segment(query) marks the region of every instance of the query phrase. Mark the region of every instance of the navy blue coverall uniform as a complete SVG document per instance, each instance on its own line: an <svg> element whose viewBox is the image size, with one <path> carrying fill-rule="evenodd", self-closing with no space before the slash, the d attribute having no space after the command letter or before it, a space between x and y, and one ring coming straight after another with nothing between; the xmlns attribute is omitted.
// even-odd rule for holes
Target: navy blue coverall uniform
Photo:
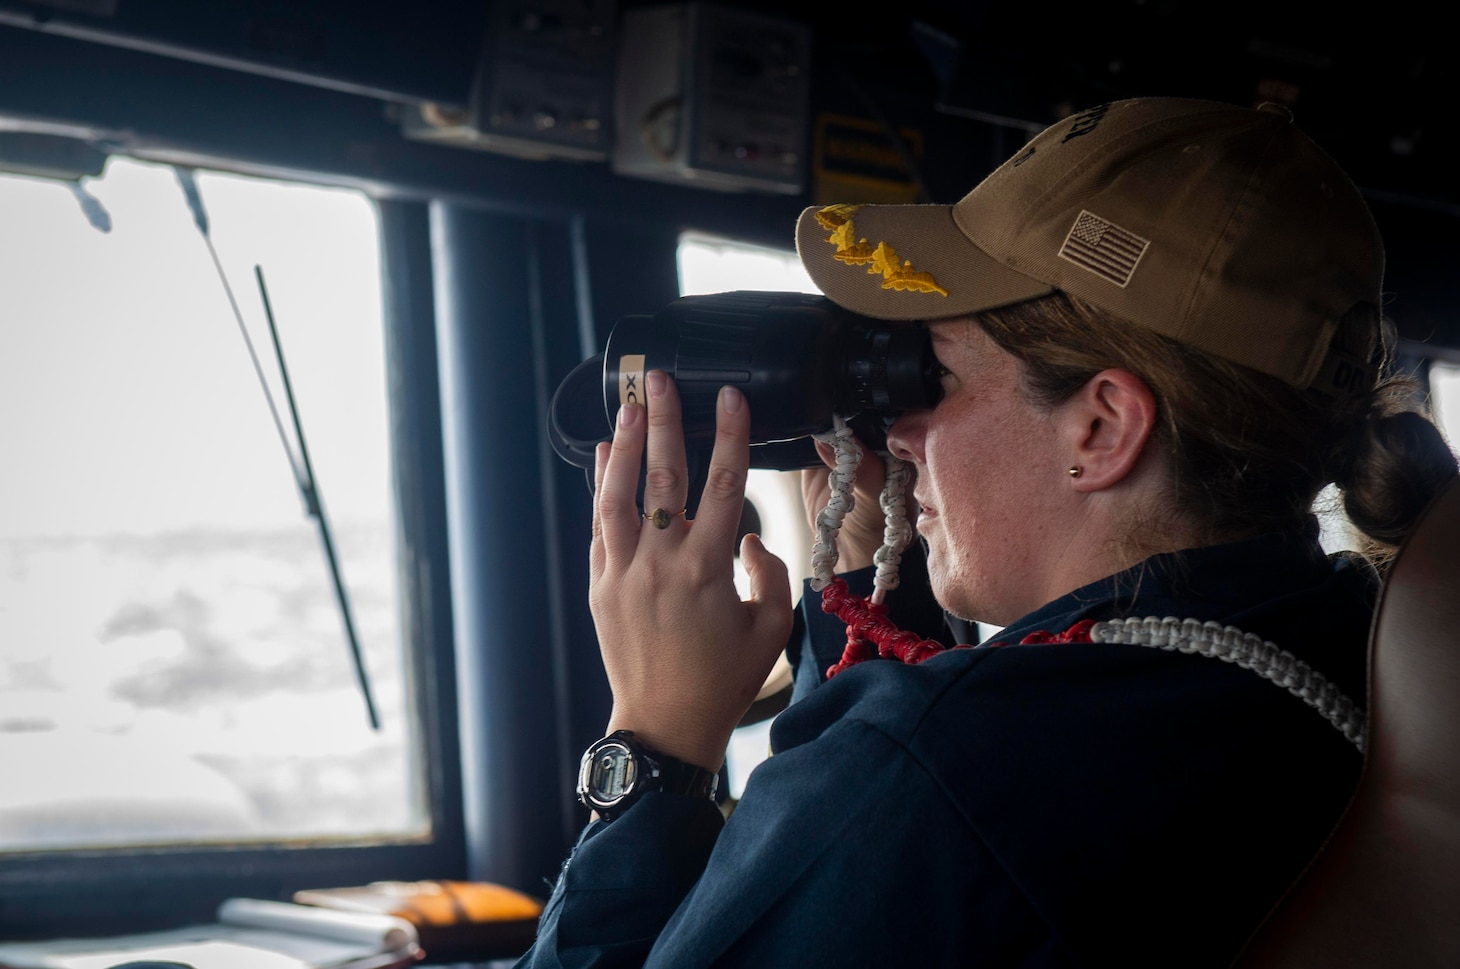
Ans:
<svg viewBox="0 0 1460 969"><path fill-rule="evenodd" d="M1220 660L1141 646L1085 643L1018 645L1030 632L1061 632L1081 620L1147 616L1216 620L1269 640L1316 669L1356 702L1363 703L1367 638L1377 585L1372 570L1355 558L1324 556L1315 530L1306 536L1271 536L1159 556L1046 604L977 648L950 650L914 667L884 659L863 662L818 685L820 674L840 656L845 628L808 594L798 621L796 700L772 725L772 755L754 770L728 822L711 801L651 792L613 821L589 824L560 874L523 967L878 966L1102 967L1224 967L1325 839L1351 794L1362 762L1356 746L1306 702L1255 673ZM871 570L848 577L869 592Z"/></svg>

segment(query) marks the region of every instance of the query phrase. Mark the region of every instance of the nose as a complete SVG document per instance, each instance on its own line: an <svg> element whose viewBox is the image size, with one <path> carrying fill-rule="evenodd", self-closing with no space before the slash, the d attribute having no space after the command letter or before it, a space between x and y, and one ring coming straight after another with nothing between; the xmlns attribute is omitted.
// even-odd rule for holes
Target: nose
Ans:
<svg viewBox="0 0 1460 969"><path fill-rule="evenodd" d="M927 417L932 411L924 409L903 412L887 431L887 445L890 452L899 459L921 465L924 455L924 443Z"/></svg>

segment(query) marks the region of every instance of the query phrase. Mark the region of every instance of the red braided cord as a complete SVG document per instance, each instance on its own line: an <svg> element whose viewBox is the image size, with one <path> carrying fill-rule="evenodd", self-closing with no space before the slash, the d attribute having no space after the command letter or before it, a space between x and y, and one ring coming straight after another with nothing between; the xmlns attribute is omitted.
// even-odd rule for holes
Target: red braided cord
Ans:
<svg viewBox="0 0 1460 969"><path fill-rule="evenodd" d="M847 625L847 643L841 660L826 671L828 679L851 666L876 656L898 660L904 663L915 664L944 651L946 647L937 641L924 639L913 633L901 630L886 617L886 606L851 593L844 579L834 578L822 591L822 607L825 612L835 615Z"/></svg>
<svg viewBox="0 0 1460 969"><path fill-rule="evenodd" d="M898 660L906 664L917 664L948 649L943 644L900 629L886 617L887 606L851 593L845 579L835 578L822 590L822 611L835 615L847 625L847 643L841 660L826 671L827 680L851 666L875 657ZM1061 634L1038 629L1020 640L1020 645L1075 643L1091 642L1090 631L1096 620L1080 620ZM969 644L958 644L954 649L971 648ZM1006 645L994 642L991 646Z"/></svg>
<svg viewBox="0 0 1460 969"><path fill-rule="evenodd" d="M1020 645L1041 644L1076 643L1091 643L1091 636L1090 631L1097 621L1087 619L1078 622L1062 633L1051 633L1046 630L1038 630L1027 635L1020 641Z"/></svg>

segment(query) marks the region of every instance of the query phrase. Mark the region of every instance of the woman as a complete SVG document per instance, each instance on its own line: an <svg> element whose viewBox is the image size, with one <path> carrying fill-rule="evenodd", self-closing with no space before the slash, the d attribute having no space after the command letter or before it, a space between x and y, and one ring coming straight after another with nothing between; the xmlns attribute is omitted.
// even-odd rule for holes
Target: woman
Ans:
<svg viewBox="0 0 1460 969"><path fill-rule="evenodd" d="M708 795L728 739L792 630L784 566L751 535L741 545L753 595L737 599L730 566L747 462L749 413L738 390L721 391L713 466L694 521L670 513L687 501L677 395L665 374L650 374L648 409L627 405L598 461L591 600L614 697L609 735L585 756L585 801L600 811L564 867L525 965L772 965L1225 966L1317 848L1343 808L1361 766L1364 655L1377 571L1429 498L1456 474L1456 462L1403 383L1384 376L1386 343L1379 319L1382 243L1357 190L1281 110L1145 98L1103 106L1052 126L954 206L827 206L802 214L797 245L811 275L831 300L867 316L925 322L943 369L941 402L901 417L887 434L890 467L911 466L930 589L949 614L1004 626L995 643L946 650L895 630L869 592L870 568L818 582L851 634L803 602L797 700L773 725L773 756L754 772L728 823ZM1310 507L1330 481L1371 543L1367 557L1323 555ZM836 543L842 569L868 563L879 520L866 480ZM649 792L622 796L629 767L653 774ZM648 453L643 515L635 503L638 467Z"/></svg>

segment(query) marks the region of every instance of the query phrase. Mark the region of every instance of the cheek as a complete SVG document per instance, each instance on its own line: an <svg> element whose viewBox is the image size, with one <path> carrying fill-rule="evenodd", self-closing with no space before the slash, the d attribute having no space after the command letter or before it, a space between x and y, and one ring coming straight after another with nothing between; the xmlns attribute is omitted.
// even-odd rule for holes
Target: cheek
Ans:
<svg viewBox="0 0 1460 969"><path fill-rule="evenodd" d="M956 425L946 429L931 429L928 435L925 462L922 473L927 482L928 496L942 514L946 510L957 512L963 510L972 494L976 492L976 480L980 474L981 448L968 434L960 433Z"/></svg>
<svg viewBox="0 0 1460 969"><path fill-rule="evenodd" d="M928 498L935 506L952 547L945 551L961 558L981 558L990 553L1002 557L1041 532L1051 489L1062 484L1060 457L1051 422L1015 408L992 413L988 407L966 415L948 414L949 419L929 428L926 473L929 479Z"/></svg>
<svg viewBox="0 0 1460 969"><path fill-rule="evenodd" d="M976 501L996 491L1030 462L1030 453L1046 447L1041 430L1022 414L994 404L982 404L936 411L926 433L926 463L930 474L937 479L939 497L950 505Z"/></svg>

